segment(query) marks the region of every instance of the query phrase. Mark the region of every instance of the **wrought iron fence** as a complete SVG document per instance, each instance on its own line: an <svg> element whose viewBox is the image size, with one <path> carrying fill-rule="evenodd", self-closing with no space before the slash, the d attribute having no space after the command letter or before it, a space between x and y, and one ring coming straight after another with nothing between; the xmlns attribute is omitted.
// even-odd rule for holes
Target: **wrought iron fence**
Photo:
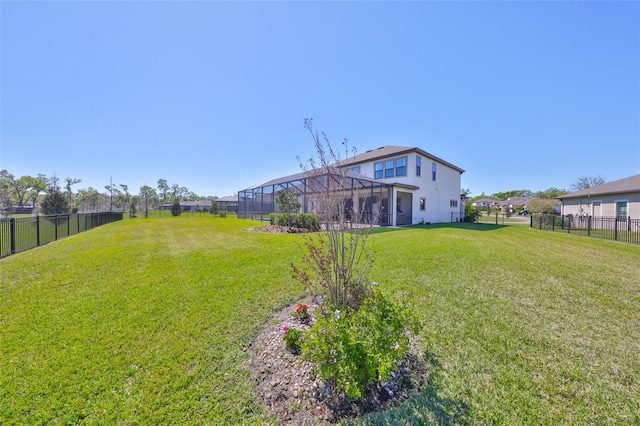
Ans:
<svg viewBox="0 0 640 426"><path fill-rule="evenodd" d="M123 212L105 212L101 213L88 213L57 215L24 217L16 218L6 218L0 219L0 258L31 249L68 236L92 229L96 227L123 219Z"/></svg>
<svg viewBox="0 0 640 426"><path fill-rule="evenodd" d="M531 227L542 230L546 230L569 233L603 239L619 241L634 244L640 244L640 219L634 219L627 217L576 216L539 215L531 216Z"/></svg>

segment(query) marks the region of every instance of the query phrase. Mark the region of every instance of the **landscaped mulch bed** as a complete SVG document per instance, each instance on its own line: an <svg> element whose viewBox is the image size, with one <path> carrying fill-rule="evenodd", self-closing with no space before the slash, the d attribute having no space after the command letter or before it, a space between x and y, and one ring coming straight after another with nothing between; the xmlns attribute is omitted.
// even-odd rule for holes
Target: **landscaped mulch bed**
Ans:
<svg viewBox="0 0 640 426"><path fill-rule="evenodd" d="M311 364L300 355L291 353L283 340L284 328L295 328L305 332L313 325L314 311L319 307L310 299L297 302L285 308L272 317L268 324L252 342L250 367L259 393L258 400L268 413L284 424L306 425L329 424L351 417L356 417L363 414L382 411L398 404L412 396L426 385L427 373L426 365L415 341L412 339L412 346L408 355L398 363L398 368L386 383L378 383L367 393L362 401L351 400L343 393L337 391L334 383L322 379L315 374ZM303 322L293 314L298 303L304 303L310 306L311 320Z"/></svg>

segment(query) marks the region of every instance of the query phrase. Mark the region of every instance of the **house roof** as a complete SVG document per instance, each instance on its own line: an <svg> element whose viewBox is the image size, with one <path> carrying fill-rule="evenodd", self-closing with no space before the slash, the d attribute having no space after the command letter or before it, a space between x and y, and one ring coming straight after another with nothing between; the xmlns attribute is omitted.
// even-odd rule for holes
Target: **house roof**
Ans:
<svg viewBox="0 0 640 426"><path fill-rule="evenodd" d="M338 166L349 165L355 165L373 161L390 157L393 157L414 152L445 165L463 174L465 170L458 167L444 160L417 147L397 146L389 145L366 151L351 158L341 161L337 163Z"/></svg>
<svg viewBox="0 0 640 426"><path fill-rule="evenodd" d="M478 199L471 202L474 203L493 203L497 204L498 202L499 201L492 198L480 198L482 199Z"/></svg>
<svg viewBox="0 0 640 426"><path fill-rule="evenodd" d="M209 200L198 200L196 201L181 201L179 204L182 206L211 206L211 201Z"/></svg>
<svg viewBox="0 0 640 426"><path fill-rule="evenodd" d="M236 195L232 196L226 196L218 198L214 201L219 202L237 202L238 200L238 196Z"/></svg>
<svg viewBox="0 0 640 426"><path fill-rule="evenodd" d="M309 177L308 172L301 172L299 173L275 179L246 188L245 190L250 190L263 187L300 181ZM366 182L370 182L378 186L400 186L415 189L418 188L410 185L400 183L388 182L384 182L377 180L375 180L361 174L350 171L347 171L347 177L357 179Z"/></svg>
<svg viewBox="0 0 640 426"><path fill-rule="evenodd" d="M603 195L623 193L634 192L640 192L640 174L630 177L610 182L600 185L571 193L556 197L558 199L578 198L597 195Z"/></svg>
<svg viewBox="0 0 640 426"><path fill-rule="evenodd" d="M499 201L498 204L500 206L523 206L527 204L536 197L509 197L508 199L503 201Z"/></svg>

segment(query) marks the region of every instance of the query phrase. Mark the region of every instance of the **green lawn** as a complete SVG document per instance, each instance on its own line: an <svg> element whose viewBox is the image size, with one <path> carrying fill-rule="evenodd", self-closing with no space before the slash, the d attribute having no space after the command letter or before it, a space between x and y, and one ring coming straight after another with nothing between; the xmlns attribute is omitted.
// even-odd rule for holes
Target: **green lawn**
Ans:
<svg viewBox="0 0 640 426"><path fill-rule="evenodd" d="M299 236L245 232L254 222L198 215L120 221L0 260L0 424L51 423L122 424L190 423L195 424L250 424L271 422L255 401L255 389L247 367L249 342L274 312L303 295L300 285L292 280L288 263L300 259ZM430 361L429 387L396 410L358 420L363 423L460 424L634 424L640 423L640 250L637 246L518 227L461 224L380 230L368 240L377 260L371 278L392 292L404 291L422 323L422 343Z"/></svg>

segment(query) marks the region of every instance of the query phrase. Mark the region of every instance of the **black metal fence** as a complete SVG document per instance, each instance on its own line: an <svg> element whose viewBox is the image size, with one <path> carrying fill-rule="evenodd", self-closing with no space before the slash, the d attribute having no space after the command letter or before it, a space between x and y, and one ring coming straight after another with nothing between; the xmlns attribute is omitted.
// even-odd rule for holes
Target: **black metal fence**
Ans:
<svg viewBox="0 0 640 426"><path fill-rule="evenodd" d="M531 217L531 227L542 230L547 230L574 234L610 240L620 241L632 244L640 244L640 219L632 219L629 217L607 217L579 216L535 215Z"/></svg>
<svg viewBox="0 0 640 426"><path fill-rule="evenodd" d="M0 219L0 258L31 249L68 236L92 229L96 227L123 219L123 212L104 212L102 213L88 213L25 217Z"/></svg>

